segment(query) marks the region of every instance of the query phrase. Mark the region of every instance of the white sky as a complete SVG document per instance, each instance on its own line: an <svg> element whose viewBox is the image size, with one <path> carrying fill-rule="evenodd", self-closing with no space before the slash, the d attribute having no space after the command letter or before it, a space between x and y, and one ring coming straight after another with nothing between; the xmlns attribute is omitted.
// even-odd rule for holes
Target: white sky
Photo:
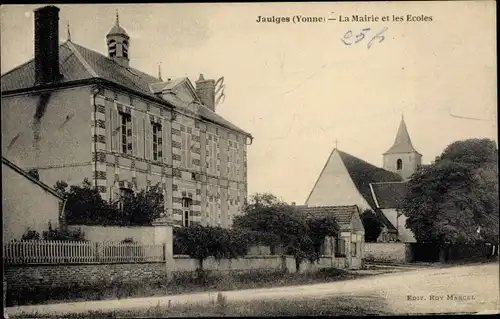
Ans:
<svg viewBox="0 0 500 319"><path fill-rule="evenodd" d="M414 146L423 156L424 163L429 163L451 142L462 139L486 137L497 140L496 20L494 1L471 2L319 3L195 4L60 5L60 41L66 41L66 24L70 21L72 42L106 54L105 36L114 23L115 11L119 9L120 23L131 36L129 52L132 66L155 76L161 60L163 78L189 76L194 82L201 72L207 78L225 77L225 102L217 107L217 112L254 136L254 143L248 149L248 185L250 193L269 191L287 201L304 202L337 140L339 149L379 166L382 162L382 155L392 144L403 112ZM33 10L41 5L11 5L1 7L1 74L33 57ZM330 16L330 12L335 12L334 16L360 14L391 15L422 14L433 17L433 22L322 23L312 24L274 23L260 24L256 22L257 16ZM384 41L367 48L368 38L355 45L345 46L340 39L348 30L356 32L368 27L377 32L387 27ZM481 121L460 119L450 116L450 110L454 114L485 119Z"/></svg>

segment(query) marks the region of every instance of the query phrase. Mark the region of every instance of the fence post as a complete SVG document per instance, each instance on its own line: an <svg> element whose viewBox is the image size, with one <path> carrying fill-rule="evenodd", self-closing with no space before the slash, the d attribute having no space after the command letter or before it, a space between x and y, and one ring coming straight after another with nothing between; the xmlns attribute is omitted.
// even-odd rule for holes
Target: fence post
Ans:
<svg viewBox="0 0 500 319"><path fill-rule="evenodd" d="M95 242L95 252L94 254L95 262L99 262L100 261L99 258L100 260L99 242Z"/></svg>

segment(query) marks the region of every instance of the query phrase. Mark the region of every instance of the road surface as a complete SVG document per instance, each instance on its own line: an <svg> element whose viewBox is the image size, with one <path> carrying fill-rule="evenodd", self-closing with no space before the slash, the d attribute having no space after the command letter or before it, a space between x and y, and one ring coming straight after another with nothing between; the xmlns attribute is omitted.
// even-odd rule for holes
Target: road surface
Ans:
<svg viewBox="0 0 500 319"><path fill-rule="evenodd" d="M422 268L388 274L383 274L359 279L320 284L260 289L253 289L223 292L228 301L235 300L243 300L339 296L373 296L385 304L390 313L401 314L463 312L498 313L500 300L499 273L499 264L485 264L440 268ZM11 307L6 309L7 314L11 316L22 313L36 313L41 316L57 313L61 314L78 312L146 309L150 307L202 302L208 302L216 297L216 293L205 293L159 297L113 300L32 306Z"/></svg>

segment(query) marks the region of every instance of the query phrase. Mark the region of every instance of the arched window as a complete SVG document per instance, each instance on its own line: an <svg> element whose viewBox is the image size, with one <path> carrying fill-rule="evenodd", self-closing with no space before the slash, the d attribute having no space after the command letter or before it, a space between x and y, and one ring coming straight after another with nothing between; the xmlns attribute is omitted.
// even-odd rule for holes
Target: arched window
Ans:
<svg viewBox="0 0 500 319"><path fill-rule="evenodd" d="M401 170L402 168L402 161L403 160L399 159L397 161L397 170Z"/></svg>

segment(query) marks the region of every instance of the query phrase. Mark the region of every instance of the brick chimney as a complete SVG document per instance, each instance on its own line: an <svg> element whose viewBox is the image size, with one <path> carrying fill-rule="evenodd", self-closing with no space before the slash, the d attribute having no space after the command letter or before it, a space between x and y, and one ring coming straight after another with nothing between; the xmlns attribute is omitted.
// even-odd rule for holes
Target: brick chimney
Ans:
<svg viewBox="0 0 500 319"><path fill-rule="evenodd" d="M211 79L207 80L204 79L203 74L200 74L199 78L196 82L196 92L203 104L211 110L215 112L215 80Z"/></svg>
<svg viewBox="0 0 500 319"><path fill-rule="evenodd" d="M60 9L54 6L46 6L41 8L34 10L35 16L35 41L34 45L35 77L35 84L39 85L53 83L59 80L61 76L59 68L59 13Z"/></svg>

